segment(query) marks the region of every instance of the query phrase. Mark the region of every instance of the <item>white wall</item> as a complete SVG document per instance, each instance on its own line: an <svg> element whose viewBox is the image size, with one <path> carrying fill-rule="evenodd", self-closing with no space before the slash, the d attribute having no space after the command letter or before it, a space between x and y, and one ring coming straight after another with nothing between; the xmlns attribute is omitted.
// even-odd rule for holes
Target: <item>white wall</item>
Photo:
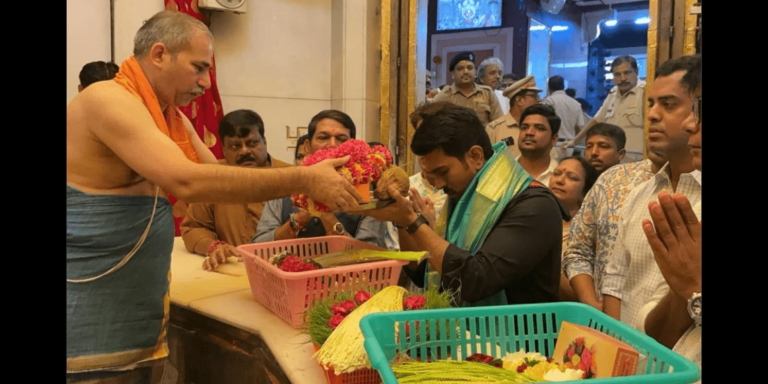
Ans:
<svg viewBox="0 0 768 384"><path fill-rule="evenodd" d="M76 96L79 83L79 72L85 64L95 61L111 61L110 13L109 0L67 0L67 105Z"/></svg>
<svg viewBox="0 0 768 384"><path fill-rule="evenodd" d="M239 109L253 109L264 119L268 150L274 157L287 162L292 162L294 139L286 138L286 127L305 127L316 113L331 106L331 0L260 0L249 1L247 12L243 14L216 12L211 16L211 30L216 38L215 45L216 75L224 113Z"/></svg>
<svg viewBox="0 0 768 384"><path fill-rule="evenodd" d="M133 40L138 29L142 26L143 22L164 9L164 0L114 0L115 56L115 62L119 65L131 56L133 51ZM108 3L110 0L102 0Z"/></svg>

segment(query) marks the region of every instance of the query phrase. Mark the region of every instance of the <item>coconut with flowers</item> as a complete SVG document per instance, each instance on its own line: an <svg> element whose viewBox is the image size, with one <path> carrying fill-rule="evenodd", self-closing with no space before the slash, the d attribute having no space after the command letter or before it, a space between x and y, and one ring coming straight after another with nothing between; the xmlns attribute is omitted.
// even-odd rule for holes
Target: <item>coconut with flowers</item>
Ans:
<svg viewBox="0 0 768 384"><path fill-rule="evenodd" d="M409 182L407 174L400 168L392 164L392 154L387 148L381 145L376 145L372 147L362 140L350 139L337 147L317 151L306 157L303 166L313 165L327 159L332 159L350 156L349 161L336 170L356 188L363 199L362 204L372 203L371 190L371 184L377 185L372 197L379 201L393 201L387 189L390 184L396 184L400 192L404 197L408 196ZM307 209L313 216L317 216L321 213L332 212L330 208L320 201L315 201L304 194L295 194L291 196L293 205Z"/></svg>

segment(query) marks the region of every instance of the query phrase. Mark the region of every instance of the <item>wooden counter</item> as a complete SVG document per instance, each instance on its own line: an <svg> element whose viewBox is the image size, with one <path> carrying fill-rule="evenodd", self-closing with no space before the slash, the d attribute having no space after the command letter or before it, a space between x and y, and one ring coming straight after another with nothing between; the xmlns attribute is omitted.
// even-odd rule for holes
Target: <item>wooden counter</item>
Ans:
<svg viewBox="0 0 768 384"><path fill-rule="evenodd" d="M170 286L171 310L169 333L170 360L179 371L179 382L202 384L252 383L279 384L326 384L324 372L312 357L314 351L307 335L301 334L301 330L293 328L255 300L251 293L244 265L233 258L214 273L202 269L203 257L187 252L181 237L176 237L174 245L171 266L172 277Z"/></svg>

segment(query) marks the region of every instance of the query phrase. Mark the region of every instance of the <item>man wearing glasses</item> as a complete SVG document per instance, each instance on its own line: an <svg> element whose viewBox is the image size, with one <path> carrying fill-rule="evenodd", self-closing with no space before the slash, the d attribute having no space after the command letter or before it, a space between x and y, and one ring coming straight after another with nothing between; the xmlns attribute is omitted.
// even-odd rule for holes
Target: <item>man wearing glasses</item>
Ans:
<svg viewBox="0 0 768 384"><path fill-rule="evenodd" d="M523 111L529 106L536 104L541 100L539 94L543 90L536 87L535 79L532 75L528 75L512 84L503 91L503 95L509 99L509 113L506 114L488 124L485 128L492 144L502 141L506 141L509 148L516 157L520 155L516 140L518 138L520 131L518 122ZM553 155L556 155L553 149Z"/></svg>

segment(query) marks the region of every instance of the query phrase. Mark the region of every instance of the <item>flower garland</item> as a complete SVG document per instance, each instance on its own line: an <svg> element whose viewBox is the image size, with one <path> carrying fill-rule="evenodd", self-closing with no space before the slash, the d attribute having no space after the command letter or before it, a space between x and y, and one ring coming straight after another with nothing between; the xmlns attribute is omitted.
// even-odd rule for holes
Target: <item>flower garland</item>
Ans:
<svg viewBox="0 0 768 384"><path fill-rule="evenodd" d="M360 185L378 181L382 174L392 163L392 154L387 148L381 145L377 145L372 148L363 140L351 139L336 147L318 151L306 157L303 166L309 166L327 159L332 159L350 156L350 160L339 169L340 174L354 185ZM293 205L302 208L306 208L311 211L324 212L332 212L327 206L321 202L311 201L306 194L295 194L291 196Z"/></svg>

